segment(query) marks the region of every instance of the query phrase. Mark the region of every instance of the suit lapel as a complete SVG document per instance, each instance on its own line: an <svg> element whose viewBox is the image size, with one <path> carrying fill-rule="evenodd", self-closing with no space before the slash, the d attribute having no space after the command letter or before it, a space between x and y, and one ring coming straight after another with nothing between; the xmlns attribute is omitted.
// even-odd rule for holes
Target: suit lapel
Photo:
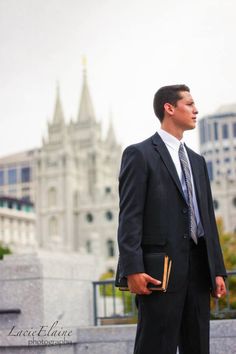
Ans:
<svg viewBox="0 0 236 354"><path fill-rule="evenodd" d="M186 201L185 198L181 184L178 176L177 171L170 154L165 144L158 133L155 133L152 138L152 141L154 145L155 150L158 152L162 159L165 165L173 180L182 196L184 200L185 201Z"/></svg>

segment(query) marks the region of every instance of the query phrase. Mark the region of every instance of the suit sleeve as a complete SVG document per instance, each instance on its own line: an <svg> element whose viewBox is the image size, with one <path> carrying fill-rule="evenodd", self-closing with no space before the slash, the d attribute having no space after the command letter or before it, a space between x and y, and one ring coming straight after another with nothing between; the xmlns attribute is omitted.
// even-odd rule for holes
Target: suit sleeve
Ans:
<svg viewBox="0 0 236 354"><path fill-rule="evenodd" d="M212 197L211 189L207 168L206 163L204 157L203 159L207 185L208 197L208 205L209 211L208 209L211 227L213 244L214 249L215 263L215 272L216 276L221 276L226 277L227 275L225 268L224 263L223 257L220 244L218 231L217 228L216 221L213 204Z"/></svg>
<svg viewBox="0 0 236 354"><path fill-rule="evenodd" d="M144 272L143 259L141 244L143 227L143 212L145 203L147 179L147 172L146 163L142 153L136 146L129 146L124 152L122 158L119 180L120 211L119 216L118 241L120 256L119 260L120 264L121 276L126 276L130 274Z"/></svg>

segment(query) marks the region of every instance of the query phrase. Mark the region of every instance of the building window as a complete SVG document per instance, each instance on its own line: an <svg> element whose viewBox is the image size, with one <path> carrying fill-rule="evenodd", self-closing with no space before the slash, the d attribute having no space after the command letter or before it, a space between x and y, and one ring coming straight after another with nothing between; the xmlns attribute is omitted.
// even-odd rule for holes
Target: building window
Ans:
<svg viewBox="0 0 236 354"><path fill-rule="evenodd" d="M219 202L215 199L214 198L213 203L214 209L217 210L219 209Z"/></svg>
<svg viewBox="0 0 236 354"><path fill-rule="evenodd" d="M111 187L107 186L106 188L105 186L105 194L110 194L111 192Z"/></svg>
<svg viewBox="0 0 236 354"><path fill-rule="evenodd" d="M202 120L200 120L200 140L201 144L204 144L206 140L205 133L204 123L204 119Z"/></svg>
<svg viewBox="0 0 236 354"><path fill-rule="evenodd" d="M93 215L91 213L87 213L86 216L86 220L90 223L92 223L94 218L93 219Z"/></svg>
<svg viewBox="0 0 236 354"><path fill-rule="evenodd" d="M30 182L31 178L31 172L30 167L25 167L21 169L21 182L23 183Z"/></svg>
<svg viewBox="0 0 236 354"><path fill-rule="evenodd" d="M49 221L49 233L50 237L53 237L58 236L58 223L56 217L51 217L51 219Z"/></svg>
<svg viewBox="0 0 236 354"><path fill-rule="evenodd" d="M78 199L79 199L78 195L78 191L75 191L73 197L73 204L74 208L78 208Z"/></svg>
<svg viewBox="0 0 236 354"><path fill-rule="evenodd" d="M214 139L217 140L218 140L218 124L216 121L214 124Z"/></svg>
<svg viewBox="0 0 236 354"><path fill-rule="evenodd" d="M86 242L86 249L87 253L92 253L92 247L91 242L92 241L88 240Z"/></svg>
<svg viewBox="0 0 236 354"><path fill-rule="evenodd" d="M224 159L225 164L226 163L230 162L230 158L228 157Z"/></svg>
<svg viewBox="0 0 236 354"><path fill-rule="evenodd" d="M234 197L232 201L232 202L235 208L236 206L236 197Z"/></svg>
<svg viewBox="0 0 236 354"><path fill-rule="evenodd" d="M17 182L17 172L16 168L11 168L13 169L9 169L8 172L8 184L16 184Z"/></svg>
<svg viewBox="0 0 236 354"><path fill-rule="evenodd" d="M113 213L111 211L107 211L105 215L107 220L111 221L113 218Z"/></svg>
<svg viewBox="0 0 236 354"><path fill-rule="evenodd" d="M57 202L57 193L55 188L53 187L49 189L48 194L48 205L49 207L53 207L56 206Z"/></svg>
<svg viewBox="0 0 236 354"><path fill-rule="evenodd" d="M233 136L236 137L236 122L234 122L233 125Z"/></svg>
<svg viewBox="0 0 236 354"><path fill-rule="evenodd" d="M27 201L25 202L30 202L31 200L29 195L24 195L22 198L22 200ZM30 211L27 209L27 210L25 209L26 211ZM29 207L25 207L27 208Z"/></svg>
<svg viewBox="0 0 236 354"><path fill-rule="evenodd" d="M212 141L211 134L211 124L208 123L207 126L207 141Z"/></svg>
<svg viewBox="0 0 236 354"><path fill-rule="evenodd" d="M107 241L107 251L108 257L114 257L114 241L110 239L108 240Z"/></svg>
<svg viewBox="0 0 236 354"><path fill-rule="evenodd" d="M212 161L208 161L207 164L207 168L210 181L213 181L213 168Z"/></svg>
<svg viewBox="0 0 236 354"><path fill-rule="evenodd" d="M4 185L4 170L0 170L0 184L1 186Z"/></svg>
<svg viewBox="0 0 236 354"><path fill-rule="evenodd" d="M228 124L223 124L222 127L222 135L223 139L228 139Z"/></svg>

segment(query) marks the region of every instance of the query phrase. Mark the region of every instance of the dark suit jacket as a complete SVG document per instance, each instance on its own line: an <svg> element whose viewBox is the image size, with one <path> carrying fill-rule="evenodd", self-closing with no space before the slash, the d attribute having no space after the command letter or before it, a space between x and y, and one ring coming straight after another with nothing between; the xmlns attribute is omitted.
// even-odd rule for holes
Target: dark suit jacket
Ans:
<svg viewBox="0 0 236 354"><path fill-rule="evenodd" d="M120 255L120 267L122 276L145 271L143 264L143 252L149 251L166 252L172 260L172 269L169 284L169 290L174 291L183 286L188 274L190 238L189 227L188 208L176 169L169 152L159 134L155 134L141 143L132 145L126 148L123 154L119 179L120 207L118 235L118 240ZM203 157L186 147L191 165L200 215L204 230L212 288L215 289L215 276L220 275L225 276L226 274L216 225L209 180L205 161Z"/></svg>

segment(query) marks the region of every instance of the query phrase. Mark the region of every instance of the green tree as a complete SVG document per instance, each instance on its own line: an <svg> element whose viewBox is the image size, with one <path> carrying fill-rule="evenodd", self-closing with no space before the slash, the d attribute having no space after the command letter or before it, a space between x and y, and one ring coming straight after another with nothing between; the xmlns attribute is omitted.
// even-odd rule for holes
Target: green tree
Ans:
<svg viewBox="0 0 236 354"><path fill-rule="evenodd" d="M217 219L217 224L220 240L222 250L224 258L225 266L228 271L236 270L236 233L225 232L223 222L221 218ZM219 300L218 303L219 307L223 314L222 316L225 318L235 318L236 316L236 276L229 276L226 281L229 290L227 296ZM213 299L211 305L213 310L215 306L215 302ZM227 301L228 297L229 299L230 310L229 312Z"/></svg>
<svg viewBox="0 0 236 354"><path fill-rule="evenodd" d="M105 284L99 286L99 291L101 296L105 296L109 297L110 296L114 296L118 298L122 298L122 299L124 306L124 314L127 314L132 312L134 299L134 295L132 294L128 291L121 291L112 284ZM100 276L99 280L113 280L114 282L114 276L115 276L114 272L111 270L105 273L104 273ZM134 314L133 322L136 322L136 314Z"/></svg>
<svg viewBox="0 0 236 354"><path fill-rule="evenodd" d="M225 232L222 219L218 218L220 219L217 219L217 223L220 240L221 245L223 254L224 256L225 265L227 270L235 270L236 268L236 233Z"/></svg>
<svg viewBox="0 0 236 354"><path fill-rule="evenodd" d="M6 246L5 246L0 243L0 260L2 260L5 254L11 254L11 250Z"/></svg>

